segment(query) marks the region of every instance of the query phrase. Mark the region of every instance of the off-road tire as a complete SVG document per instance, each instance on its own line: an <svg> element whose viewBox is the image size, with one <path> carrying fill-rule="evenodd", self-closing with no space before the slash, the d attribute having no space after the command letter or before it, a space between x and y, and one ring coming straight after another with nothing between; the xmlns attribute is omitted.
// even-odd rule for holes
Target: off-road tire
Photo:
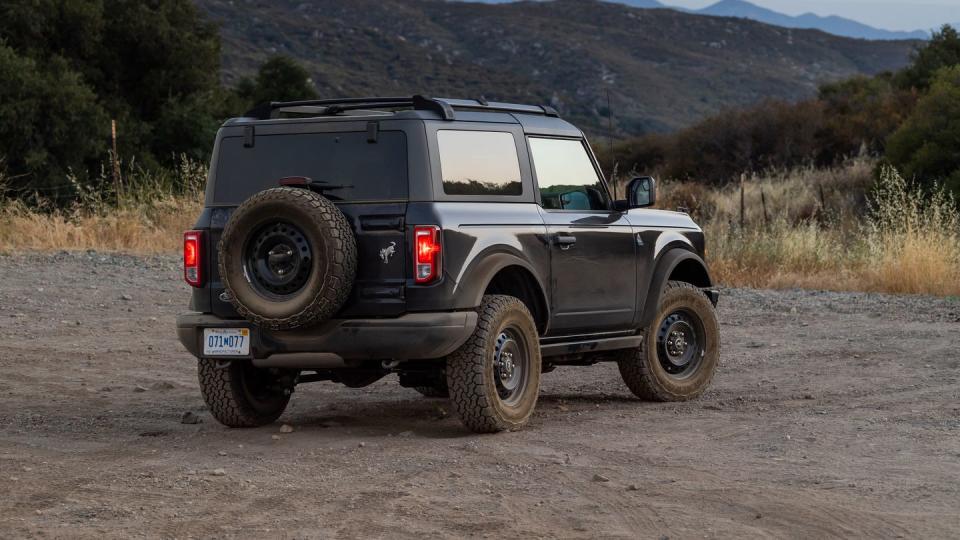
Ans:
<svg viewBox="0 0 960 540"><path fill-rule="evenodd" d="M447 358L447 383L453 407L466 427L477 433L488 433L520 429L527 423L534 410L538 396L541 370L541 362L538 333L533 318L524 303L515 297L501 295L486 295L478 309L479 317L475 331L464 344ZM516 397L510 405L502 399L498 392L494 362L498 340L502 334L508 330L522 339L523 343L517 345L517 350L526 354L526 377L518 388Z"/></svg>
<svg viewBox="0 0 960 540"><path fill-rule="evenodd" d="M422 395L428 398L434 398L441 399L450 397L449 389L445 383L438 386L417 386L412 388Z"/></svg>
<svg viewBox="0 0 960 540"><path fill-rule="evenodd" d="M240 315L261 327L273 330L285 330L310 326L329 318L341 308L349 296L355 279L357 263L357 245L349 222L333 203L319 194L302 188L280 187L262 191L249 198L234 211L224 228L218 248L219 252L218 264L219 272L232 304ZM300 230L312 249L311 269L306 284L289 298L270 298L258 292L245 273L245 259L251 237L264 227L281 219L292 224Z"/></svg>
<svg viewBox="0 0 960 540"><path fill-rule="evenodd" d="M656 317L645 331L643 343L639 348L620 351L618 355L618 367L624 381L633 394L644 400L663 402L684 401L698 397L707 389L714 375L719 358L720 344L720 333L715 308L703 292L691 284L683 282L669 281L660 299ZM694 371L681 377L671 375L661 364L657 350L657 334L666 316L678 310L684 310L696 316L702 323L703 337L703 354Z"/></svg>
<svg viewBox="0 0 960 540"><path fill-rule="evenodd" d="M290 394L281 390L262 392L259 399L251 396L252 377L266 377L267 372L253 367L248 361L231 361L225 362L209 359L198 359L198 376L202 395L215 419L225 426L236 428L258 427L272 423L278 419L287 407L290 398Z"/></svg>

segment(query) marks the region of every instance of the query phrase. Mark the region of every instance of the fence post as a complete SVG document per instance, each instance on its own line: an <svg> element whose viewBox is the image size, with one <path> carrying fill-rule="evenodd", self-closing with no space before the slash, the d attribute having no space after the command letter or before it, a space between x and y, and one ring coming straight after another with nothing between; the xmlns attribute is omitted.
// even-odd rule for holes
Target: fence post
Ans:
<svg viewBox="0 0 960 540"><path fill-rule="evenodd" d="M746 173L741 173L740 180L740 226L741 232L745 227L745 185Z"/></svg>
<svg viewBox="0 0 960 540"><path fill-rule="evenodd" d="M118 205L120 203L121 195L121 187L120 168L117 150L117 124L114 118L111 122L111 131L112 153L111 159L112 163L112 173Z"/></svg>
<svg viewBox="0 0 960 540"><path fill-rule="evenodd" d="M818 187L820 200L820 211L818 212L817 217L820 223L824 223L826 216L827 211L826 206L825 195L823 185L822 183L818 183Z"/></svg>
<svg viewBox="0 0 960 540"><path fill-rule="evenodd" d="M768 215L766 202L765 198L765 194L762 185L760 191L762 207L763 212L764 224L765 228L769 226L769 219Z"/></svg>

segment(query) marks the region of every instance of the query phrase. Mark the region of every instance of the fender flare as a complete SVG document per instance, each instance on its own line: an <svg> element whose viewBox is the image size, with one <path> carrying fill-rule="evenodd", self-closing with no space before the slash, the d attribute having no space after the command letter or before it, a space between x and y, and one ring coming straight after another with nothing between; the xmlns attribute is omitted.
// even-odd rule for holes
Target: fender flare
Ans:
<svg viewBox="0 0 960 540"><path fill-rule="evenodd" d="M545 286L537 272L528 261L514 254L503 252L497 252L484 257L464 274L463 278L458 282L462 286L457 295L469 301L471 306L479 306L487 288L495 276L501 271L508 267L515 266L522 268L533 278L538 290L538 294L547 324L549 324L550 316L550 305Z"/></svg>
<svg viewBox="0 0 960 540"><path fill-rule="evenodd" d="M713 286L713 280L705 263L701 257L683 246L677 246L666 250L658 259L645 300L639 323L639 328L645 328L650 325L656 316L660 298L666 288L670 276L679 265L686 261L692 261L701 267L707 279L707 286Z"/></svg>

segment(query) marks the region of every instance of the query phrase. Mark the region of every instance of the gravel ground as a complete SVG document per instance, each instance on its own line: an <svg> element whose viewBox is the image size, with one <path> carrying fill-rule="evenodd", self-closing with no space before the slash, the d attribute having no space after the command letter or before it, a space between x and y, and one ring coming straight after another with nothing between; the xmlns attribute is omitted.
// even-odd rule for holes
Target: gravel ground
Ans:
<svg viewBox="0 0 960 540"><path fill-rule="evenodd" d="M176 341L173 317L185 307L187 293L176 259L86 254L0 256L0 480L0 537L377 537L388 538L473 537L691 538L710 537L960 537L960 302L956 299L795 291L726 290L721 299L723 358L712 389L699 400L678 404L643 403L629 396L613 365L561 369L546 375L537 412L526 431L481 437L463 431L444 400L430 400L399 386L393 376L359 391L324 382L299 388L281 422L261 429L231 430L219 426L205 410L196 381L195 362ZM197 414L200 424L181 424L186 411ZM281 434L281 423L295 431Z"/></svg>

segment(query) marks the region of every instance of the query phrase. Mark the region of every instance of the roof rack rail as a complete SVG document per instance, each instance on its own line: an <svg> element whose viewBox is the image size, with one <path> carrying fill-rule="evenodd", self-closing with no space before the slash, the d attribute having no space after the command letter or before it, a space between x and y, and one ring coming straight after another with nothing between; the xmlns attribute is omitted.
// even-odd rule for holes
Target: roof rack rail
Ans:
<svg viewBox="0 0 960 540"><path fill-rule="evenodd" d="M371 109L389 109L412 108L416 110L428 110L436 112L445 120L455 120L455 109L462 109L533 114L559 117L558 113L553 107L490 102L483 98L474 100L435 98L426 97L421 95L415 95L411 97L375 97L309 100L262 103L246 112L245 117L264 120L276 117L276 113L285 110L292 112L301 112L321 116L338 114L345 111ZM323 109L319 111L293 111L293 109L315 108Z"/></svg>
<svg viewBox="0 0 960 540"><path fill-rule="evenodd" d="M454 116L453 110L449 105L434 99L417 95L410 97L376 97L308 100L262 103L247 112L244 116L259 119L267 119L276 118L275 113L287 109L311 107L320 107L324 109L317 115L331 115L350 110L375 109L386 109L410 107L420 110L432 110L438 113L446 120L452 120Z"/></svg>

